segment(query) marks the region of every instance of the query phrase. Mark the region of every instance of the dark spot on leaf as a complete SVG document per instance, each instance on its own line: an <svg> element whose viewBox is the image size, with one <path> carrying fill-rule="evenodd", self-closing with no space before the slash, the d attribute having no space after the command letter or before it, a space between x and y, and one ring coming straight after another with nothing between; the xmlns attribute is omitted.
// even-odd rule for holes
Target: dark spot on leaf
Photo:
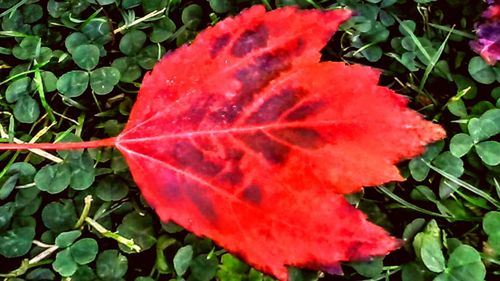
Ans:
<svg viewBox="0 0 500 281"><path fill-rule="evenodd" d="M247 134L239 136L250 148L256 152L261 154L266 160L272 164L283 164L286 160L289 153L290 149L286 146L273 140L263 133L262 132L258 132L253 134Z"/></svg>
<svg viewBox="0 0 500 281"><path fill-rule="evenodd" d="M203 216L213 224L217 221L218 217L213 204L210 199L205 196L203 189L197 185L190 183L192 184L186 184L184 187L187 196L196 207Z"/></svg>
<svg viewBox="0 0 500 281"><path fill-rule="evenodd" d="M289 112L285 118L285 120L290 121L299 121L303 120L312 115L319 113L322 108L324 107L324 103L317 101L310 101L312 102L307 102L299 106L295 109L293 111Z"/></svg>
<svg viewBox="0 0 500 281"><path fill-rule="evenodd" d="M191 143L188 141L182 141L175 144L173 151L172 156L176 161L179 164L185 167L193 168L193 172L199 173L205 176L214 176L218 174L222 169L222 167L210 161L205 160L204 157L203 152L197 148Z"/></svg>
<svg viewBox="0 0 500 281"><path fill-rule="evenodd" d="M207 113L209 109L208 105L212 100L211 96L210 97L206 99L193 104L190 107L187 111L182 114L180 114L182 122L188 123L194 125L194 126L198 126L201 121L203 120Z"/></svg>
<svg viewBox="0 0 500 281"><path fill-rule="evenodd" d="M295 89L291 88L282 90L279 94L272 96L265 101L258 109L258 110L251 115L247 121L248 124L260 124L264 123L278 120L281 115L286 111L293 107L306 93L303 89L299 88Z"/></svg>
<svg viewBox="0 0 500 281"><path fill-rule="evenodd" d="M367 257L363 254L362 249L363 244L362 243L358 241L355 241L347 247L346 251L346 255L348 258L348 260L360 260L364 258L366 258Z"/></svg>
<svg viewBox="0 0 500 281"><path fill-rule="evenodd" d="M210 114L211 118L214 122L218 123L220 122L231 123L235 121L240 113L244 107L240 104L235 104L231 102L224 106L219 110Z"/></svg>
<svg viewBox="0 0 500 281"><path fill-rule="evenodd" d="M242 83L241 92L242 96L251 95L257 92L260 92L263 88L269 84L269 82L279 76L279 73L290 67L289 55L286 50L281 49L274 52L265 53L259 56L255 59L254 63L236 72L235 78Z"/></svg>
<svg viewBox="0 0 500 281"><path fill-rule="evenodd" d="M226 159L230 161L237 161L241 160L244 155L244 151L240 149L229 149L226 153Z"/></svg>
<svg viewBox="0 0 500 281"><path fill-rule="evenodd" d="M296 46L294 51L296 56L300 56L303 52L304 51L306 46L306 42L301 38L300 37L297 41Z"/></svg>
<svg viewBox="0 0 500 281"><path fill-rule="evenodd" d="M235 121L244 107L251 103L254 99L255 94L259 93L264 88L283 71L289 67L288 54L286 50L277 50L277 51L263 54L256 58L253 64L239 70L235 73L235 77L241 84L241 88L236 98L225 105L219 110L210 114L214 122L224 122L231 123Z"/></svg>
<svg viewBox="0 0 500 281"><path fill-rule="evenodd" d="M211 49L210 52L211 57L214 58L222 51L224 47L226 47L229 42L231 38L230 34L228 33L227 33L220 36L215 39Z"/></svg>
<svg viewBox="0 0 500 281"><path fill-rule="evenodd" d="M261 203L263 195L262 194L262 190L260 186L253 184L251 184L242 191L241 196L244 200L257 205Z"/></svg>
<svg viewBox="0 0 500 281"><path fill-rule="evenodd" d="M237 167L235 167L230 171L228 172L223 174L221 177L222 177L222 181L226 182L233 186L238 184L242 182L243 178L243 174L241 170Z"/></svg>
<svg viewBox="0 0 500 281"><path fill-rule="evenodd" d="M267 46L268 34L268 30L266 26L261 24L254 28L256 29L248 30L244 31L236 40L231 50L232 54L237 57L242 57L251 52L252 50L265 47Z"/></svg>
<svg viewBox="0 0 500 281"><path fill-rule="evenodd" d="M284 141L297 146L308 149L315 149L319 148L325 144L325 142L317 131L313 129L305 128L285 128L271 131L272 135Z"/></svg>
<svg viewBox="0 0 500 281"><path fill-rule="evenodd" d="M177 178L177 176L174 172L167 170L163 172L162 173L161 177L163 182L163 186L164 186L161 190L162 195L164 195L164 198L170 201L172 201L179 200L182 190L181 184L179 182ZM152 206L156 208L158 206Z"/></svg>

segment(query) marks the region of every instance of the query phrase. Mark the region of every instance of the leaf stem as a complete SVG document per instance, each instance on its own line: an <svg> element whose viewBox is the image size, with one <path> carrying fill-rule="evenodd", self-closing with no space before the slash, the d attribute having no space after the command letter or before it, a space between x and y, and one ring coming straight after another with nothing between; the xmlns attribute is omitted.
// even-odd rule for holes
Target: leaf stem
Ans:
<svg viewBox="0 0 500 281"><path fill-rule="evenodd" d="M87 195L84 199L85 204L80 217L74 227L74 229L77 229L81 227L85 221L85 217L86 219L88 215L90 210L93 199L91 195Z"/></svg>
<svg viewBox="0 0 500 281"><path fill-rule="evenodd" d="M109 231L97 222L89 217L85 217L85 221L89 224L102 235L105 237L113 239L122 244L126 246L130 249L135 251L136 252L140 252L141 250L140 246L134 243L133 239L128 239L114 232Z"/></svg>
<svg viewBox="0 0 500 281"><path fill-rule="evenodd" d="M116 142L116 138L113 137L100 140L89 141L83 142L71 142L49 143L0 143L0 150L26 150L31 149L54 150L70 150L90 148L109 147L114 146Z"/></svg>

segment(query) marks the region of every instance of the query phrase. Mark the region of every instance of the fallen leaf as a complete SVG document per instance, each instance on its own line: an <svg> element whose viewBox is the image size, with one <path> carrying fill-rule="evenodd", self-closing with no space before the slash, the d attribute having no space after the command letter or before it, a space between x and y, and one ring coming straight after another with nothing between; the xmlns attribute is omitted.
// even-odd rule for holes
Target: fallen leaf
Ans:
<svg viewBox="0 0 500 281"><path fill-rule="evenodd" d="M341 261L363 260L387 254L400 246L400 242L389 235L384 229L369 222L364 214L347 203L342 194L359 191L362 187L402 180L395 162L420 154L426 144L442 138L446 135L441 127L425 120L417 113L407 108L407 100L386 87L377 86L379 71L367 67L334 62L320 62L320 51L341 23L350 17L351 12L346 10L318 11L287 7L268 12L261 6L255 6L232 18L228 18L200 33L190 46L184 46L165 56L145 78L125 130L116 138L84 143L63 144L1 145L0 149L38 148L53 149L94 147L115 145L125 156L132 174L144 197L157 212L162 221L173 221L198 235L208 237L257 268L282 280L288 280L287 266L305 267L333 273L341 273L339 265Z"/></svg>

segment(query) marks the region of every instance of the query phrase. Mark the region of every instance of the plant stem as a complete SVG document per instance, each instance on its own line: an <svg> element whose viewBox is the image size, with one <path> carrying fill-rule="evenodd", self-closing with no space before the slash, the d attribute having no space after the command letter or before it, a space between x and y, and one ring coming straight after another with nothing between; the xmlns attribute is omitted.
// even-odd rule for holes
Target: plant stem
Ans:
<svg viewBox="0 0 500 281"><path fill-rule="evenodd" d="M102 235L105 237L113 239L122 244L126 246L130 249L135 251L136 252L140 252L141 250L140 246L134 243L133 239L129 239L122 236L117 233L109 231L96 221L90 218L91 217L87 217L86 216L85 221L89 224Z"/></svg>
<svg viewBox="0 0 500 281"><path fill-rule="evenodd" d="M25 150L32 149L55 150L71 150L89 148L110 147L115 145L116 139L115 137L92 141L82 142L71 142L49 143L0 143L0 150Z"/></svg>
<svg viewBox="0 0 500 281"><path fill-rule="evenodd" d="M93 199L91 195L87 195L84 199L85 204L80 217L74 227L74 229L76 229L80 228L85 221L85 219L88 215L90 210L92 201Z"/></svg>

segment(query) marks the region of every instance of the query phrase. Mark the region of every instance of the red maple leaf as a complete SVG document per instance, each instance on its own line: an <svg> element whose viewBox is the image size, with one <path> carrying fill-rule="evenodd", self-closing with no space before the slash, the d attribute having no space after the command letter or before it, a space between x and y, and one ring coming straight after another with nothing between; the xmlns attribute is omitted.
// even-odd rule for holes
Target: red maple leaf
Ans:
<svg viewBox="0 0 500 281"><path fill-rule="evenodd" d="M330 62L320 62L320 51L340 24L350 17L350 12L345 10L324 11L284 8L265 13L264 6L254 6L236 17L227 19L199 34L193 43L165 56L144 80L125 130L116 138L80 144L37 144L41 148L61 149L115 145L125 156L131 172L143 195L163 221L174 221L198 235L208 237L257 268L282 280L288 279L287 266L307 267L332 272L339 271L338 262L365 259L377 255L385 255L401 245L383 229L367 221L365 215L347 203L342 194L358 191L363 187L402 179L395 165L398 161L422 153L425 144L443 138L445 133L441 127L424 120L420 115L406 107L408 101L387 88L377 85L379 72L367 67ZM18 148L22 146L10 145L1 148Z"/></svg>

